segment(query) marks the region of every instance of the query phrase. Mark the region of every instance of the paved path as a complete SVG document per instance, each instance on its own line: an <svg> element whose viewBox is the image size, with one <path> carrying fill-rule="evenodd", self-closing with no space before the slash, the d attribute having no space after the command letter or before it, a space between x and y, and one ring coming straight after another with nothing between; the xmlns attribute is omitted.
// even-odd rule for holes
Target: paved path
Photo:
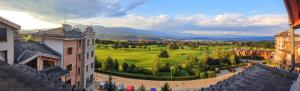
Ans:
<svg viewBox="0 0 300 91"><path fill-rule="evenodd" d="M198 89L203 87L207 87L211 85L215 84L219 81L221 81L230 77L236 74L237 73L230 73L214 78L202 79L196 80L182 81L158 81L146 80L134 79L121 77L113 76L113 80L119 85L120 84L124 84L125 86L129 85L133 85L136 89L137 88L142 84L148 89L150 89L152 87L156 87L154 88L160 89L161 86L166 82L168 82L171 87L174 90L187 90L188 87L190 91L191 90ZM104 81L108 79L108 75L99 73L95 73L96 80L97 82L102 81Z"/></svg>

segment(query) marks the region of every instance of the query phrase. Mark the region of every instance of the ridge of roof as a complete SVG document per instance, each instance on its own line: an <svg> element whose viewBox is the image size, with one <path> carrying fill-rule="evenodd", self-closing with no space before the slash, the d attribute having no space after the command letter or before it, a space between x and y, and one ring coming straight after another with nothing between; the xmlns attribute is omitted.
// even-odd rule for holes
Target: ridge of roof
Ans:
<svg viewBox="0 0 300 91"><path fill-rule="evenodd" d="M21 26L10 21L0 16L0 22L1 22L17 30L20 30L21 28Z"/></svg>

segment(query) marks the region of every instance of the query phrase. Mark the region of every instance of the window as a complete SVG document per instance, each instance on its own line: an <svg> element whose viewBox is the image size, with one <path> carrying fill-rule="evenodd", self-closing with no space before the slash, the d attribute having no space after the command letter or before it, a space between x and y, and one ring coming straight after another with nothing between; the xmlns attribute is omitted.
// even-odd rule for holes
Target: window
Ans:
<svg viewBox="0 0 300 91"><path fill-rule="evenodd" d="M43 69L50 68L50 67L54 67L54 63L55 64L53 61L45 60L43 62Z"/></svg>
<svg viewBox="0 0 300 91"><path fill-rule="evenodd" d="M90 42L88 38L87 42L87 46L89 46Z"/></svg>
<svg viewBox="0 0 300 91"><path fill-rule="evenodd" d="M95 43L94 39L92 39L92 45L96 44Z"/></svg>
<svg viewBox="0 0 300 91"><path fill-rule="evenodd" d="M86 72L88 72L88 64L86 67Z"/></svg>
<svg viewBox="0 0 300 91"><path fill-rule="evenodd" d="M0 51L0 61L4 61L4 62L8 63L7 58L7 51Z"/></svg>
<svg viewBox="0 0 300 91"><path fill-rule="evenodd" d="M89 53L87 53L87 59L89 59Z"/></svg>
<svg viewBox="0 0 300 91"><path fill-rule="evenodd" d="M78 61L79 61L83 60L80 58L82 58L80 53L79 55L78 53Z"/></svg>
<svg viewBox="0 0 300 91"><path fill-rule="evenodd" d="M66 81L66 84L71 84L71 79L70 79Z"/></svg>
<svg viewBox="0 0 300 91"><path fill-rule="evenodd" d="M72 71L72 64L68 64L70 65L67 65L67 69L68 71Z"/></svg>
<svg viewBox="0 0 300 91"><path fill-rule="evenodd" d="M72 55L72 49L74 48L70 47L67 49L67 51L68 55Z"/></svg>
<svg viewBox="0 0 300 91"><path fill-rule="evenodd" d="M80 75L80 68L77 69L77 74Z"/></svg>
<svg viewBox="0 0 300 91"><path fill-rule="evenodd" d="M0 42L6 42L7 40L7 32L6 28L0 28Z"/></svg>
<svg viewBox="0 0 300 91"><path fill-rule="evenodd" d="M78 45L79 46L81 46L81 40L79 40Z"/></svg>
<svg viewBox="0 0 300 91"><path fill-rule="evenodd" d="M77 85L78 86L80 86L80 82L78 80Z"/></svg>
<svg viewBox="0 0 300 91"><path fill-rule="evenodd" d="M90 75L90 81L92 84L93 81L93 77L94 79L93 75L94 74Z"/></svg>
<svg viewBox="0 0 300 91"><path fill-rule="evenodd" d="M91 69L95 68L94 67L94 63L91 64Z"/></svg>
<svg viewBox="0 0 300 91"><path fill-rule="evenodd" d="M94 55L94 51L91 52L91 57L95 56Z"/></svg>

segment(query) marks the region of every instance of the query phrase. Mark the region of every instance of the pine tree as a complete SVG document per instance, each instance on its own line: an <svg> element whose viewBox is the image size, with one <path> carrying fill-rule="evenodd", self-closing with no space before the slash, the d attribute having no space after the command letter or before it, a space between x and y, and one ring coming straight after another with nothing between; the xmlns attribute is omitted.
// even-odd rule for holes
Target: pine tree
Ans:
<svg viewBox="0 0 300 91"><path fill-rule="evenodd" d="M146 91L146 89L144 85L141 85L138 89L138 91Z"/></svg>
<svg viewBox="0 0 300 91"><path fill-rule="evenodd" d="M115 71L119 71L119 64L117 59L115 59L114 65L114 69Z"/></svg>
<svg viewBox="0 0 300 91"><path fill-rule="evenodd" d="M170 88L168 83L166 83L162 86L164 87L161 87L161 91L172 91L172 88Z"/></svg>

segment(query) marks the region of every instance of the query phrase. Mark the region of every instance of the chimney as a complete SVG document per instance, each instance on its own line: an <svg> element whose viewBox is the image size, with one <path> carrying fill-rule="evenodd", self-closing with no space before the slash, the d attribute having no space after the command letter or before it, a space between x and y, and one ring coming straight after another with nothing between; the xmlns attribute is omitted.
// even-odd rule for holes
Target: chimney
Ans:
<svg viewBox="0 0 300 91"><path fill-rule="evenodd" d="M86 31L93 31L93 28L92 27L88 27L87 26Z"/></svg>
<svg viewBox="0 0 300 91"><path fill-rule="evenodd" d="M72 26L67 24L63 24L63 27L65 31L72 31Z"/></svg>

